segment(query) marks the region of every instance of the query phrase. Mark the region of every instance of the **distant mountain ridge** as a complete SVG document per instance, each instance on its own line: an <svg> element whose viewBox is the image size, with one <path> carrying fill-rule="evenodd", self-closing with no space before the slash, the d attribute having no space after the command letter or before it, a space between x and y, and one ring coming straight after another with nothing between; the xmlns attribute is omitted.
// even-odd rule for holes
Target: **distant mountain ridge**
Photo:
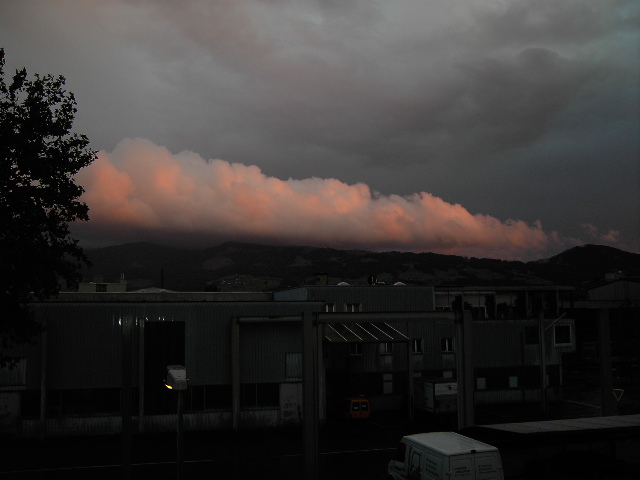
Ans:
<svg viewBox="0 0 640 480"><path fill-rule="evenodd" d="M91 268L83 271L84 281L93 281L95 275L108 282L115 282L124 274L130 289L158 287L179 291L270 291L294 287L315 282L315 275L321 273L328 277L329 285L343 281L352 284L366 284L372 274L380 282L391 284L398 282L414 285L567 285L579 287L588 282L602 280L607 273L620 271L631 277L640 277L640 255L605 246L587 245L572 248L550 258L528 262L475 258L429 253L391 252L378 252L297 246L274 246L234 242L229 242L205 249L179 249L142 241L86 251L93 264Z"/></svg>

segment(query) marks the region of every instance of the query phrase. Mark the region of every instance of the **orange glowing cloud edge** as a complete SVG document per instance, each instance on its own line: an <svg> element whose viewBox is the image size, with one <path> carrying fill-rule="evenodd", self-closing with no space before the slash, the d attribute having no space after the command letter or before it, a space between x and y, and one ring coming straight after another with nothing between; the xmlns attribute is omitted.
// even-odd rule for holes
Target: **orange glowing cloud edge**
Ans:
<svg viewBox="0 0 640 480"><path fill-rule="evenodd" d="M247 236L312 245L378 245L406 251L420 251L510 259L519 259L568 242L556 232L545 233L539 221L531 225L519 220L501 221L488 215L472 214L460 204L450 204L431 194L422 192L406 196L376 194L364 183L349 185L335 179L308 178L283 180L265 175L259 168L217 159L208 161L193 152L173 153L147 139L123 139L110 154L101 150L94 162L78 174L76 180L86 189L82 199L90 208L91 223L154 231L181 231L241 238ZM608 237L615 240L617 232L609 232ZM570 238L569 243L581 243Z"/></svg>

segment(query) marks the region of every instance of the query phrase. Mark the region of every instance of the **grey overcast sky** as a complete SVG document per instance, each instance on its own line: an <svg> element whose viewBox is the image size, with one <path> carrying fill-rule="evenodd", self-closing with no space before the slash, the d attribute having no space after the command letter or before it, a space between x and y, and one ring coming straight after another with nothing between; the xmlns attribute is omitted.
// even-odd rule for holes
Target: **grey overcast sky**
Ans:
<svg viewBox="0 0 640 480"><path fill-rule="evenodd" d="M640 2L633 0L227 0L62 0L56 1L4 0L0 5L0 47L5 48L7 74L22 66L30 73L63 75L78 102L75 131L86 134L100 157L77 177L86 189L91 221L73 229L86 247L149 239L187 246L212 245L226 239L383 250L429 251L486 257L534 259L552 255L577 244L598 243L640 253Z"/></svg>

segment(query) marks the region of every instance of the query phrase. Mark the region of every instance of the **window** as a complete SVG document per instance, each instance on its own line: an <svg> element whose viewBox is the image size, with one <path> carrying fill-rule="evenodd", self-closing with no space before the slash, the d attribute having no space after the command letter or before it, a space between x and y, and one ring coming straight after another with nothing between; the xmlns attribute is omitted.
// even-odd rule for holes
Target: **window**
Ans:
<svg viewBox="0 0 640 480"><path fill-rule="evenodd" d="M288 381L294 381L302 379L302 352L296 352L294 353L286 353L285 358L285 376Z"/></svg>
<svg viewBox="0 0 640 480"><path fill-rule="evenodd" d="M393 394L393 374L389 373L384 373L386 374L382 374L383 392L381 393L386 394Z"/></svg>
<svg viewBox="0 0 640 480"><path fill-rule="evenodd" d="M488 368L485 370L486 382L486 388L492 390L501 390L509 388L509 369L505 368Z"/></svg>
<svg viewBox="0 0 640 480"><path fill-rule="evenodd" d="M415 354L421 354L423 353L422 340L421 338L416 338L412 339L412 352Z"/></svg>
<svg viewBox="0 0 640 480"><path fill-rule="evenodd" d="M333 303L326 303L325 306L325 312L335 312L335 304Z"/></svg>
<svg viewBox="0 0 640 480"><path fill-rule="evenodd" d="M347 303L345 306L346 313L347 312L360 312L361 310L361 305L358 303Z"/></svg>
<svg viewBox="0 0 640 480"><path fill-rule="evenodd" d="M279 406L279 383L265 383L263 384L242 384L241 393L241 407L245 408L260 407L275 407Z"/></svg>
<svg viewBox="0 0 640 480"><path fill-rule="evenodd" d="M525 345L539 345L539 326L527 326L524 330L524 337Z"/></svg>
<svg viewBox="0 0 640 480"><path fill-rule="evenodd" d="M421 472L420 464L421 462L421 454L417 451L412 451L411 457L410 474L412 479L414 478L418 479L421 478L420 472Z"/></svg>
<svg viewBox="0 0 640 480"><path fill-rule="evenodd" d="M453 338L442 338L441 341L441 350L443 353L446 352L452 352L454 351L453 344Z"/></svg>
<svg viewBox="0 0 640 480"><path fill-rule="evenodd" d="M207 386L189 386L189 388L185 393L184 403L185 401L185 411L206 411L220 409L226 409L231 407L231 385L209 385Z"/></svg>
<svg viewBox="0 0 640 480"><path fill-rule="evenodd" d="M406 447L407 447L405 443L401 442L398 446L395 453L394 457L394 461L404 463L406 454Z"/></svg>
<svg viewBox="0 0 640 480"><path fill-rule="evenodd" d="M561 367L558 365L549 365L547 368L547 385L551 387L558 387L562 385L562 376Z"/></svg>
<svg viewBox="0 0 640 480"><path fill-rule="evenodd" d="M522 368L522 387L527 388L539 388L541 383L540 378L540 366L526 366Z"/></svg>
<svg viewBox="0 0 640 480"><path fill-rule="evenodd" d="M487 373L485 368L477 368L476 370L475 368L476 386L476 390L486 390L487 388Z"/></svg>
<svg viewBox="0 0 640 480"><path fill-rule="evenodd" d="M353 343L349 344L349 354L353 356L360 355L362 355L362 344L360 343Z"/></svg>
<svg viewBox="0 0 640 480"><path fill-rule="evenodd" d="M22 418L35 418L39 417L40 413L40 390L25 390L20 392L20 410Z"/></svg>
<svg viewBox="0 0 640 480"><path fill-rule="evenodd" d="M108 414L116 414L120 412L120 388L111 388L109 389L81 389L59 390L51 390L47 392L47 417L55 417L61 415L85 415Z"/></svg>
<svg viewBox="0 0 640 480"><path fill-rule="evenodd" d="M554 325L554 346L572 346L571 329L571 325Z"/></svg>
<svg viewBox="0 0 640 480"><path fill-rule="evenodd" d="M391 355L393 352L393 343L391 342L384 342L380 344L380 354L383 355Z"/></svg>

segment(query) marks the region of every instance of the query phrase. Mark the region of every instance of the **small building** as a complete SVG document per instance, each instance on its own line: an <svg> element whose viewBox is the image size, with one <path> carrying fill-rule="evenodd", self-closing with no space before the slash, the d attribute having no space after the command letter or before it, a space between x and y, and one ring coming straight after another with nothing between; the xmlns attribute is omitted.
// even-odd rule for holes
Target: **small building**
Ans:
<svg viewBox="0 0 640 480"><path fill-rule="evenodd" d="M92 282L83 282L78 285L78 292L83 293L119 293L127 291L127 281L123 273L120 278L119 282L105 282L103 276L95 276Z"/></svg>

